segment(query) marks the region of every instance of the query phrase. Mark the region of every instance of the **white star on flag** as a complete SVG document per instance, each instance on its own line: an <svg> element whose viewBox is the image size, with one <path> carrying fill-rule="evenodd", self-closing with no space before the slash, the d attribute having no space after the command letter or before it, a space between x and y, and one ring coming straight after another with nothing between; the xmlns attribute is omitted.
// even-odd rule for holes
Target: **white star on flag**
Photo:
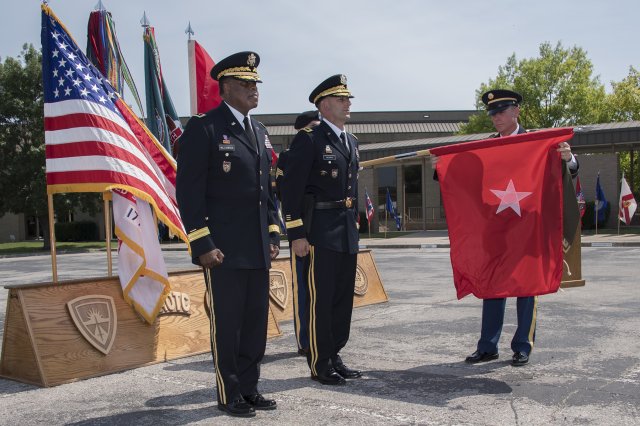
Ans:
<svg viewBox="0 0 640 426"><path fill-rule="evenodd" d="M497 214L506 209L510 208L521 217L521 213L519 201L523 199L532 194L532 192L517 192L511 178L505 191L490 189L490 191L500 199L500 204L495 214Z"/></svg>

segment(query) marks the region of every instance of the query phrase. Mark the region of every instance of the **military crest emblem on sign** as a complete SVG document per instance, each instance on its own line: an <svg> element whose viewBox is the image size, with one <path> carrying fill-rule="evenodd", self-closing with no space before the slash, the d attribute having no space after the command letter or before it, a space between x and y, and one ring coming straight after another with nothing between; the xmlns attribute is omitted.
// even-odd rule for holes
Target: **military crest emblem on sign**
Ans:
<svg viewBox="0 0 640 426"><path fill-rule="evenodd" d="M368 289L368 281L365 273L363 269L358 265L356 271L356 277L355 282L354 293L358 296L363 296L367 293Z"/></svg>
<svg viewBox="0 0 640 426"><path fill-rule="evenodd" d="M95 348L107 356L115 339L117 328L117 313L115 308L115 304L112 297L100 295L89 295L82 296L67 302L67 307L74 324L83 337Z"/></svg>
<svg viewBox="0 0 640 426"><path fill-rule="evenodd" d="M227 161L224 161L222 166L223 170L225 173L229 173L231 169L231 162Z"/></svg>
<svg viewBox="0 0 640 426"><path fill-rule="evenodd" d="M270 286L269 291L270 297L276 304L280 309L284 310L287 306L289 287L286 280L285 274L281 271L273 268L270 272Z"/></svg>

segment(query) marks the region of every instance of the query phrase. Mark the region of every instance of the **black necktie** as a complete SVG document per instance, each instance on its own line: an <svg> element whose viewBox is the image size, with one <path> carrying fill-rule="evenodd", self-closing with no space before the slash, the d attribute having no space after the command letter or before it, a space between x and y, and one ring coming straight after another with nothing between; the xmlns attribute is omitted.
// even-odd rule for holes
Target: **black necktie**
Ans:
<svg viewBox="0 0 640 426"><path fill-rule="evenodd" d="M340 134L340 138L344 146L348 153L349 152L350 152L348 143L347 143L345 131Z"/></svg>
<svg viewBox="0 0 640 426"><path fill-rule="evenodd" d="M251 125L248 116L245 116L243 121L245 130L245 132L253 145L256 149L257 152L258 150L257 145L257 141Z"/></svg>

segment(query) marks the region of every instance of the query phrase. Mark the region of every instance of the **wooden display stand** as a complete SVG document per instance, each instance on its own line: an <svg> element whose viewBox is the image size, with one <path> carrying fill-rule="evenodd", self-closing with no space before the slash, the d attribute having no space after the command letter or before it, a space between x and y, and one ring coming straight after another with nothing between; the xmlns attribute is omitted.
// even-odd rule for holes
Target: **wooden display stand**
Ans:
<svg viewBox="0 0 640 426"><path fill-rule="evenodd" d="M586 281L582 279L581 270L581 227L579 222L578 224L578 228L572 244L568 252L564 253L564 260L568 264L564 266L560 287L565 288L584 286Z"/></svg>
<svg viewBox="0 0 640 426"><path fill-rule="evenodd" d="M169 273L172 291L156 321L149 326L122 298L122 290L118 277L5 287L9 290L0 364L0 376L41 386L52 386L188 356L210 352L210 324L204 309L204 283L202 271L191 271ZM268 337L280 335L280 330L274 316L270 310L268 325Z"/></svg>
<svg viewBox="0 0 640 426"><path fill-rule="evenodd" d="M270 272L270 300L271 310L278 322L293 320L293 299L292 274L289 258L279 258L272 262L272 268ZM356 285L354 293L354 307L357 307L386 302L389 300L383 286L381 279L370 250L363 250L358 253L356 277Z"/></svg>

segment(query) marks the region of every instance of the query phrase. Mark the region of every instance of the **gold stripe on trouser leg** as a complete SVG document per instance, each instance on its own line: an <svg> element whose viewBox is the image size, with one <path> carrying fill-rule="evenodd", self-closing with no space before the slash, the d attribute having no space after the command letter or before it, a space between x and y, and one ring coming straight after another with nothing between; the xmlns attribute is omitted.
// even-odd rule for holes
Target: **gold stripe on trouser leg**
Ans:
<svg viewBox="0 0 640 426"><path fill-rule="evenodd" d="M308 285L309 289L309 339L310 367L313 375L317 375L316 366L318 355L315 326L316 320L316 315L315 311L316 303L316 295L314 274L315 264L314 247L310 245L309 258Z"/></svg>
<svg viewBox="0 0 640 426"><path fill-rule="evenodd" d="M292 272L293 292L293 298L295 321L295 332L297 343L298 348L302 349L300 338L300 317L298 295L298 289L297 270L296 266L297 262L296 255L291 250L291 268Z"/></svg>
<svg viewBox="0 0 640 426"><path fill-rule="evenodd" d="M534 304L532 316L532 319L528 336L528 340L531 348L531 352L533 350L534 342L534 336L536 327L537 315L537 311L538 297L534 295Z"/></svg>
<svg viewBox="0 0 640 426"><path fill-rule="evenodd" d="M218 360L216 338L215 313L213 298L213 294L211 273L209 268L204 268L207 279L206 279L208 287L209 303L211 312L210 325L210 335L212 340L213 356L218 394L222 403L227 404L224 382L218 365Z"/></svg>

